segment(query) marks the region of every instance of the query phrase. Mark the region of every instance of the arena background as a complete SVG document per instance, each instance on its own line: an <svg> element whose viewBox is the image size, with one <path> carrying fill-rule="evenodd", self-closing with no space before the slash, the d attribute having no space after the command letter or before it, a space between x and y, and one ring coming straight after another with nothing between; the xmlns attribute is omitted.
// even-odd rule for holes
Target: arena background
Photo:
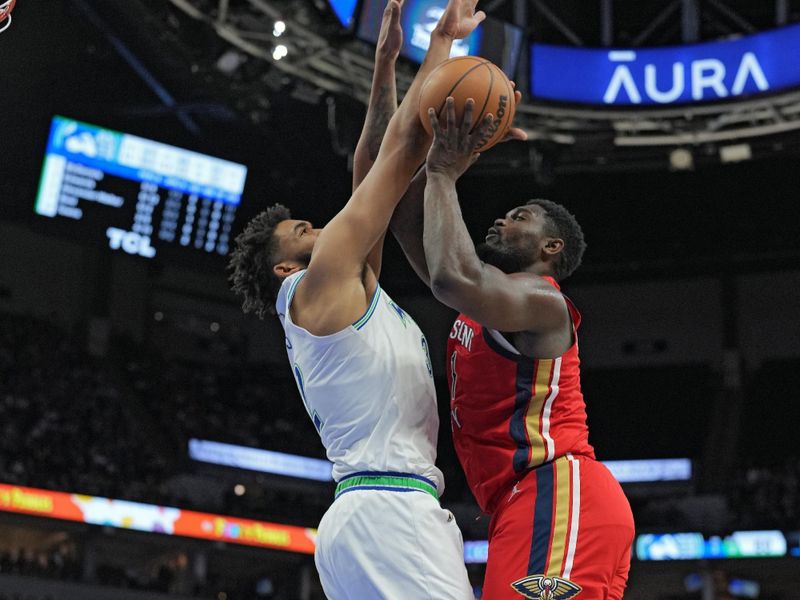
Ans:
<svg viewBox="0 0 800 600"><path fill-rule="evenodd" d="M266 206L279 201L318 226L334 215L349 195L351 155L362 123L372 47L342 25L322 0L204 2L196 0L19 0L9 28L0 37L0 599L279 598L322 599L305 529L314 527L332 499L332 483L192 460L188 441L205 440L320 459L325 455L290 377L278 323L243 316L227 287L223 255L167 243L151 258L110 249L102 212L88 210L84 220L42 217L34 211L52 118L59 115L243 164L249 170L232 232ZM505 210L531 197L551 197L576 213L590 243L583 266L564 286L583 313L581 351L592 444L601 460L690 459L690 479L625 484L637 521L637 547L626 599L731 598L794 599L800 597L800 463L797 450L800 376L800 185L797 87L672 107L594 106L531 99L527 47L531 42L578 47L662 47L737 38L800 22L797 0L569 0L493 0L483 5L492 17L520 26L524 40L517 79L527 94L519 123L531 133L530 142L507 144L486 154L459 184L465 218L476 239ZM390 239L381 283L421 326L429 339L440 400L440 463L448 482L443 504L456 513L466 541L485 541L487 524L468 492L451 444L443 367L445 343L454 314L431 299ZM478 543L469 570L478 594L483 573ZM181 535L170 511L152 506L179 508L188 533ZM403 58L401 89L416 67ZM279 42L289 53L278 61L271 56ZM137 501L145 507L96 499ZM237 37L242 28L262 35ZM278 19L287 25L276 38Z"/></svg>

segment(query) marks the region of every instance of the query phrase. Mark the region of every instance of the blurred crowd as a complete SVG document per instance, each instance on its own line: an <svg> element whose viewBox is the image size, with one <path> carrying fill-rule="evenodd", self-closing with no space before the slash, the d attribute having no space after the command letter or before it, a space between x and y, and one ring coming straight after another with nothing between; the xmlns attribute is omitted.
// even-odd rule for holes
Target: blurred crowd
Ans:
<svg viewBox="0 0 800 600"><path fill-rule="evenodd" d="M738 471L730 496L731 508L735 511L737 526L743 529L773 529L800 528L800 456L782 457L772 466L748 466Z"/></svg>
<svg viewBox="0 0 800 600"><path fill-rule="evenodd" d="M81 579L82 571L80 557L74 544L61 543L48 550L34 550L30 548L13 548L0 552L0 574L24 575L77 581Z"/></svg>
<svg viewBox="0 0 800 600"><path fill-rule="evenodd" d="M82 350L74 338L49 322L25 317L0 315L0 422L4 425L0 443L0 482L80 492L91 495L122 496L132 500L144 500L164 472L166 461L147 444L146 432L135 425L123 410L126 398L104 365L93 362Z"/></svg>
<svg viewBox="0 0 800 600"><path fill-rule="evenodd" d="M319 457L325 456L291 380L260 367L187 364L164 360L154 352L127 345L126 355L100 359L91 357L83 350L79 335L72 335L46 320L0 313L0 419L5 433L0 438L0 482L209 511L225 511L235 515L256 518L274 518L276 513L263 507L278 504L266 502L259 507L227 493L221 506L205 505L165 484L172 475L186 470L188 440L193 437ZM289 493L274 489L272 495ZM294 502L294 511L303 509Z"/></svg>
<svg viewBox="0 0 800 600"><path fill-rule="evenodd" d="M159 356L157 351L150 349L145 352L129 352L123 360L127 381L166 440L184 449L189 438L207 439L253 447L267 447L272 450L324 458L324 450L314 434L313 427L299 399L297 389L289 373L252 365L208 365L167 360Z"/></svg>
<svg viewBox="0 0 800 600"><path fill-rule="evenodd" d="M65 542L48 549L15 548L0 552L0 575L30 576L44 579L83 583L120 589L157 592L182 596L219 600L222 596L227 600L288 600L288 596L283 593L278 582L290 575L295 581L300 576L296 573L272 573L271 577L261 575L244 575L230 572L222 573L213 570L204 577L198 577L193 573L186 553L179 553L164 559L148 561L144 564L129 563L121 567L119 561L110 561L101 556L87 570L86 561L75 542ZM25 596L19 600L32 600L32 596ZM5 599L0 588L0 600Z"/></svg>

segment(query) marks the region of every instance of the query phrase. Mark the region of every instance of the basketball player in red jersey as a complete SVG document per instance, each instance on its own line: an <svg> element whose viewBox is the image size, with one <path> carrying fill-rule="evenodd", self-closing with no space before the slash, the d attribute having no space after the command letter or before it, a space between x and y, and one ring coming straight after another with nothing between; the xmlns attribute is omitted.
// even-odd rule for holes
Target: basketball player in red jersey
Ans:
<svg viewBox="0 0 800 600"><path fill-rule="evenodd" d="M622 597L628 574L634 525L630 507L618 482L596 458L588 439L584 399L581 393L577 333L582 317L571 301L560 292L559 283L579 266L586 245L579 224L562 206L546 200L532 200L497 219L476 252L461 216L455 182L472 162L487 121L472 130L473 103L468 103L462 122L457 124L452 99L447 99L445 125L439 123L432 108L429 113L435 139L427 157L423 244L419 243L420 206L407 203L399 208L392 225L416 271L429 285L437 299L460 312L451 332L448 347L452 426L455 446L471 489L482 509L491 516L488 560L483 596L488 600L542 599L616 600Z"/></svg>

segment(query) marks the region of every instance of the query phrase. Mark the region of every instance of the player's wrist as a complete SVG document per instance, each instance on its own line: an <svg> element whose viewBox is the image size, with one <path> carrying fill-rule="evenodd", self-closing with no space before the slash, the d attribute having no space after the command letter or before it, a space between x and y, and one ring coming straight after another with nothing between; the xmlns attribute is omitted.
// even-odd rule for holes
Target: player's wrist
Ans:
<svg viewBox="0 0 800 600"><path fill-rule="evenodd" d="M398 59L399 53L393 50L380 49L380 47L376 50L375 59L375 71L382 73L394 72L397 59Z"/></svg>
<svg viewBox="0 0 800 600"><path fill-rule="evenodd" d="M436 165L426 164L426 174L429 182L445 185L454 185L459 175L450 167Z"/></svg>
<svg viewBox="0 0 800 600"><path fill-rule="evenodd" d="M438 24L431 33L430 43L433 44L434 42L443 43L453 43L457 36L457 31L448 30L444 27Z"/></svg>

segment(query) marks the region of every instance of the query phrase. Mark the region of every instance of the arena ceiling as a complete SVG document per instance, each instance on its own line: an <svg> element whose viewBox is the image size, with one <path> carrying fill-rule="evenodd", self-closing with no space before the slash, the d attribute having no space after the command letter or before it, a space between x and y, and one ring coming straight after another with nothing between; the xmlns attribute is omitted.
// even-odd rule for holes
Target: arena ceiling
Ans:
<svg viewBox="0 0 800 600"><path fill-rule="evenodd" d="M363 116L364 76L370 72L372 48L341 33L324 4L305 0L265 2L254 0L59 0L49 3L20 1L12 28L0 35L0 51L4 59L0 75L0 127L4 161L10 168L0 182L6 218L28 220L51 116L62 114L246 163L250 169L245 217L276 200L318 224L330 218L349 194L348 162ZM797 157L800 135L795 131L752 139L754 159L734 166L704 159L717 151L713 144L693 144L694 169L674 170L671 153L685 143L643 148L614 145L613 139L646 126L686 133L705 132L709 126L750 126L796 118L797 97L783 93L777 97L692 111L676 110L639 116L526 105L521 111L534 140L526 144L507 144L485 154L464 182L465 216L476 237L510 206L533 196L548 196L567 204L583 220L591 246L580 279L640 278L759 269L798 268L800 259ZM604 1L490 0L483 5L501 19L515 19L524 11L529 30L543 42L597 45L610 35L613 43L665 44L682 40L689 26L681 15L688 1L622 0ZM276 62L247 52L219 31L219 9L226 6L225 18L269 31L277 14L287 21L287 36L296 23L317 46L320 64L345 53L350 81L329 69L328 77L347 89L329 89L288 62ZM695 3L698 19L692 30L702 39L745 33L800 20L797 0L711 1ZM402 267L397 276L402 284L415 285L411 271ZM603 27L603 7L613 7L613 28ZM561 134L582 136L583 144L559 144ZM400 87L412 77L413 65L401 67ZM396 248L390 250L389 259L403 262Z"/></svg>

